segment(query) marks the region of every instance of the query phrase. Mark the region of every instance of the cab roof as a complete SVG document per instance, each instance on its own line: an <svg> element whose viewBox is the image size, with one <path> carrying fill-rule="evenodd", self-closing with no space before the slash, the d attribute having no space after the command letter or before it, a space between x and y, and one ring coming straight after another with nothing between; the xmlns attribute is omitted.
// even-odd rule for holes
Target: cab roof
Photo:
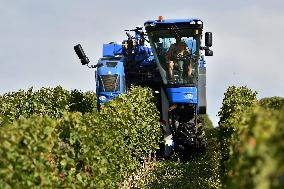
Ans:
<svg viewBox="0 0 284 189"><path fill-rule="evenodd" d="M173 27L184 28L201 29L202 31L203 26L203 22L202 20L198 18L182 19L164 19L161 17L160 16L158 20L150 20L145 22L144 25L146 30L149 31L164 29L170 28Z"/></svg>
<svg viewBox="0 0 284 189"><path fill-rule="evenodd" d="M144 25L149 24L173 24L180 23L178 24L183 23L191 23L193 21L201 21L203 24L203 21L201 19L197 18L192 18L188 19L170 19L154 20L150 20L145 22Z"/></svg>

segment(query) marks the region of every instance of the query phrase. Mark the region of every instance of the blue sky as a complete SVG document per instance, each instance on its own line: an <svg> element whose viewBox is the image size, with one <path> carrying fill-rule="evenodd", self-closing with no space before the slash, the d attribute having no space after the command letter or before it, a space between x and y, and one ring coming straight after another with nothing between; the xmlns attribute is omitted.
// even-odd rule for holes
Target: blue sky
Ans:
<svg viewBox="0 0 284 189"><path fill-rule="evenodd" d="M67 89L95 90L94 71L80 65L72 46L81 43L92 63L96 63L102 52L102 44L112 41L121 42L125 37L124 29L129 29L139 25L143 25L144 21L155 19L161 14L166 18L201 18L204 22L204 30L213 32L213 43L214 57L207 57L207 89L208 111L210 117L216 126L218 119L217 114L220 108L225 90L231 85L246 86L258 92L258 98L273 96L284 96L284 85L282 52L284 41L284 23L284 0L244 0L234 1L218 0L214 1L208 0L201 1L183 0L152 0L136 1L126 0L116 1L106 0L102 1L90 0L81 1L69 0L55 1L32 0L26 1L22 0L8 1L0 0L0 87L0 94L21 89L27 89L32 86L36 88L45 87L53 87L60 85Z"/></svg>

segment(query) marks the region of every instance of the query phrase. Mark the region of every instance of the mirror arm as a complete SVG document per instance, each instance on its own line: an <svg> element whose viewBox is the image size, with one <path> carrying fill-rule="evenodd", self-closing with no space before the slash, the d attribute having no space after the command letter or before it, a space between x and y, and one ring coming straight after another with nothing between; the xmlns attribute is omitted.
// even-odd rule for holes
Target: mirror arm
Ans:
<svg viewBox="0 0 284 189"><path fill-rule="evenodd" d="M203 46L205 47L200 46L200 50L210 50L208 46Z"/></svg>
<svg viewBox="0 0 284 189"><path fill-rule="evenodd" d="M90 68L97 68L103 66L103 64L102 63L98 63L95 65L91 65L91 66L87 64L87 67Z"/></svg>

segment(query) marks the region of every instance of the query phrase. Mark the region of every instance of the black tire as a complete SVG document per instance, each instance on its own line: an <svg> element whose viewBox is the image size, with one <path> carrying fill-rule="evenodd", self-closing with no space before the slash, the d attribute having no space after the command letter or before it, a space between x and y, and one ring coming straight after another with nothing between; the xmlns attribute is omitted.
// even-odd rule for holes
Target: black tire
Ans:
<svg viewBox="0 0 284 189"><path fill-rule="evenodd" d="M196 126L194 121L190 121L185 123L180 123L179 127L177 129L175 137L174 137L177 149L183 159L189 159L205 151L206 140L205 139L205 126L203 118L199 117L198 117L197 121L197 125Z"/></svg>
<svg viewBox="0 0 284 189"><path fill-rule="evenodd" d="M181 155L183 158L187 158L193 155L195 150L195 125L193 121L189 121L191 122L181 123L177 129L177 131L175 137L176 146L178 151Z"/></svg>

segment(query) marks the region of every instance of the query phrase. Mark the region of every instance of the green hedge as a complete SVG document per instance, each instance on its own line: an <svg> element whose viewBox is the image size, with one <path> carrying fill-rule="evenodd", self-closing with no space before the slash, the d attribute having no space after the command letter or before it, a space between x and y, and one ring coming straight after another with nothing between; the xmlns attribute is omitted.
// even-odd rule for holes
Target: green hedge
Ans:
<svg viewBox="0 0 284 189"><path fill-rule="evenodd" d="M33 91L33 88L31 88L26 91L20 90L16 92L11 92L7 93L2 96L0 106L0 110L1 114L5 116L10 121L17 119L21 116L25 117L29 117L34 114L44 115L48 115L55 118L60 117L64 111L68 111L69 107L68 107L70 95L68 91L65 90L60 87L54 88L43 88L36 92Z"/></svg>
<svg viewBox="0 0 284 189"><path fill-rule="evenodd" d="M2 122L0 129L0 141L3 145L0 146L0 188L116 188L123 186L123 182L139 167L139 160L157 149L161 138L158 112L155 107L154 98L150 89L138 87L133 87L127 95L123 95L108 103L102 106L100 113L94 111L90 113L71 112L63 111L52 118L42 116L35 111L34 115L30 112L22 116L18 110L17 116L11 116L4 111L4 119L7 115L10 121ZM80 104L75 105L71 104L76 109L83 110ZM15 102L4 95L6 100L0 102ZM79 99L83 102L82 96L75 91ZM34 100L24 98L29 104ZM21 97L26 95L24 91ZM86 104L91 101L85 101ZM10 120L15 119L13 123Z"/></svg>
<svg viewBox="0 0 284 189"><path fill-rule="evenodd" d="M240 87L230 86L225 93L221 109L218 113L220 118L219 125L219 133L218 140L220 144L221 158L221 174L223 182L226 182L226 175L228 171L226 165L226 161L230 158L229 153L230 147L232 142L236 136L238 129L239 129L237 123L239 122L243 112L247 109L253 106L257 103L256 93L246 87Z"/></svg>
<svg viewBox="0 0 284 189"><path fill-rule="evenodd" d="M96 111L96 95L92 92L88 92L84 93L78 90L74 90L70 92L59 86L54 88L42 88L37 91L33 91L32 87L26 91L20 90L16 92L12 92L6 93L0 97L0 123L5 122L10 122L14 120L19 118L20 116L25 117L29 117L34 114L43 115L47 115L53 118L58 118L62 116L64 112L69 111L78 111L83 113Z"/></svg>
<svg viewBox="0 0 284 189"><path fill-rule="evenodd" d="M284 157L284 145L283 141L284 133L284 119L283 98L279 97L266 98L256 101L256 93L245 87L229 87L225 94L225 97L219 114L220 118L219 127L219 135L218 139L221 147L221 172L223 188L260 188L284 188L284 169L283 165Z"/></svg>
<svg viewBox="0 0 284 189"><path fill-rule="evenodd" d="M281 110L283 111L284 109L284 98L282 97L268 97L266 98L260 99L259 101L259 105L263 107L268 109Z"/></svg>
<svg viewBox="0 0 284 189"><path fill-rule="evenodd" d="M227 166L229 170L228 175L228 179L225 184L226 188L254 188L258 189L267 188L284 188L284 140L283 142L284 134L284 111L280 111L264 109L260 107L256 107L251 110L243 114L241 121L236 125L240 128L236 140L234 140L231 146L231 150L230 157L227 163Z"/></svg>
<svg viewBox="0 0 284 189"><path fill-rule="evenodd" d="M135 170L137 163L131 156L131 151L126 144L118 130L109 129L102 119L97 116L87 114L82 116L78 113L74 113L63 117L59 122L56 132L59 133L59 142L54 148L52 152L57 165L58 170L64 179L61 184L68 188L84 188L88 187L93 188L117 188L119 182L126 178L128 174Z"/></svg>
<svg viewBox="0 0 284 189"><path fill-rule="evenodd" d="M232 127L236 121L240 116L245 109L250 107L255 103L257 102L256 95L257 93L246 87L240 87L230 86L225 93L224 96L221 109L218 113L219 117L220 117L219 126L222 127Z"/></svg>
<svg viewBox="0 0 284 189"><path fill-rule="evenodd" d="M134 170L136 163L130 155L131 153L125 144L123 138L118 131L107 129L104 124L97 116L78 113L69 113L63 115L60 119L56 120L45 117L37 116L33 116L27 119L23 118L12 124L8 124L1 128L1 135L0 142L3 144L0 149L0 177L1 175L0 188L59 188L63 187L72 188L83 188L87 187L96 188L116 188L120 180L126 177L128 172Z"/></svg>
<svg viewBox="0 0 284 189"><path fill-rule="evenodd" d="M128 93L119 97L103 106L100 115L107 125L111 129L119 130L123 136L129 148L132 149L132 152L135 157L143 158L143 156L149 153L153 152L157 149L161 139L162 134L159 121L159 113L157 109L156 110L155 99L151 89L147 88L137 87L132 87Z"/></svg>
<svg viewBox="0 0 284 189"><path fill-rule="evenodd" d="M48 160L48 156L56 142L56 137L54 131L56 123L54 120L44 117L33 116L29 119L22 118L13 124L7 124L0 128L0 144L1 142L0 151L0 188L42 188L44 187L51 188L56 185L58 180L56 171Z"/></svg>

